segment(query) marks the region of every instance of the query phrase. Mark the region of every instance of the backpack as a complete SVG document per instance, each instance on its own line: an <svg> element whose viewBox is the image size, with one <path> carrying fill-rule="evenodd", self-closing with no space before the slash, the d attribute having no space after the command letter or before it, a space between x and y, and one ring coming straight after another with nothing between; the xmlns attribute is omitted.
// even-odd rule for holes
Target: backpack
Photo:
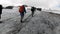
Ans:
<svg viewBox="0 0 60 34"><path fill-rule="evenodd" d="M19 10L20 14L22 12L24 12L24 6L20 6Z"/></svg>
<svg viewBox="0 0 60 34"><path fill-rule="evenodd" d="M36 8L35 7L31 7L31 11L35 11Z"/></svg>

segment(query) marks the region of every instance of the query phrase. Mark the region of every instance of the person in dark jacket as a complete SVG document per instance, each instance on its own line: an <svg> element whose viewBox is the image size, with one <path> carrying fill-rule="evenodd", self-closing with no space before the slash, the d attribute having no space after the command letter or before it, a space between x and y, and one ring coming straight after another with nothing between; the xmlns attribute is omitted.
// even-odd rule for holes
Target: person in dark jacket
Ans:
<svg viewBox="0 0 60 34"><path fill-rule="evenodd" d="M0 5L0 21L1 19L2 9L3 9L2 5Z"/></svg>
<svg viewBox="0 0 60 34"><path fill-rule="evenodd" d="M35 7L31 7L32 14L32 18L36 9Z"/></svg>
<svg viewBox="0 0 60 34"><path fill-rule="evenodd" d="M23 5L24 7L24 12L27 13L25 7L28 7Z"/></svg>

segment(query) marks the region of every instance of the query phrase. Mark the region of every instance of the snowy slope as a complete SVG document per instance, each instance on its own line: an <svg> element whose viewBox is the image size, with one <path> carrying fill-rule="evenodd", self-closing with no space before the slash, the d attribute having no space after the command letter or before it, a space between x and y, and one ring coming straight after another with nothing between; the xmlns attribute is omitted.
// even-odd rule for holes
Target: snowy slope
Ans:
<svg viewBox="0 0 60 34"><path fill-rule="evenodd" d="M20 31L20 32L16 34L59 34L60 26L59 28L60 24L59 26L60 22L59 24L60 20L60 16L59 15L51 14L47 12L43 12L37 11L39 12L36 12L34 17L32 18L31 19Z"/></svg>
<svg viewBox="0 0 60 34"><path fill-rule="evenodd" d="M60 16L52 13L47 12L43 11L45 12L41 11L41 12L36 10L35 15L34 13L34 17L31 16L31 11L29 10L27 10L27 14L26 12L24 19L24 23L21 23L20 20L20 16L18 12L17 13L17 9L5 9L7 10L3 9L2 19L3 23L0 24L0 34L59 34L60 26ZM9 11L9 12L8 13L8 11ZM7 19L7 20L6 21L6 19Z"/></svg>

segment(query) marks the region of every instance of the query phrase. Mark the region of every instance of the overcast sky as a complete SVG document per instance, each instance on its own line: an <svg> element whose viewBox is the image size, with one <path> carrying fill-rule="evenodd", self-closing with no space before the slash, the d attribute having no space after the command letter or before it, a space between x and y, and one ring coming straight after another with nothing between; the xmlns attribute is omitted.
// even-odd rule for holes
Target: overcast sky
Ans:
<svg viewBox="0 0 60 34"><path fill-rule="evenodd" d="M2 4L4 6L13 5L18 6L16 5L24 4L32 6L41 7L52 8L56 7L54 8L58 7L59 9L60 5L60 0L0 0L0 4Z"/></svg>

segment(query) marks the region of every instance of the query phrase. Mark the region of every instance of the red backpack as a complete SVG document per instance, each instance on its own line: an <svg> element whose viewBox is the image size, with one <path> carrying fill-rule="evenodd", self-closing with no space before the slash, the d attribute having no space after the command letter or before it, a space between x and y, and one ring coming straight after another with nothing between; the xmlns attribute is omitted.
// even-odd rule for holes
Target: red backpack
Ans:
<svg viewBox="0 0 60 34"><path fill-rule="evenodd" d="M24 6L20 6L19 11L20 13L24 11Z"/></svg>

